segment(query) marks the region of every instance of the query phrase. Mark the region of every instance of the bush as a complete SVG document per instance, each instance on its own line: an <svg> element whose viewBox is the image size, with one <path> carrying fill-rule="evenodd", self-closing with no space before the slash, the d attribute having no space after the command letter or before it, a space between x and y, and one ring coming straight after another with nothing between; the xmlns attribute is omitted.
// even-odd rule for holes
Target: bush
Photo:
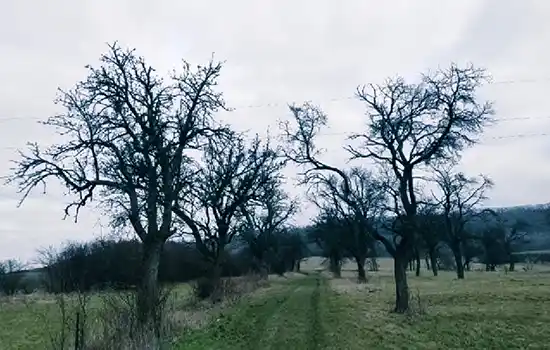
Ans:
<svg viewBox="0 0 550 350"><path fill-rule="evenodd" d="M217 282L213 278L203 277L199 277L193 284L193 295L200 300L204 300L208 298L213 295L216 288Z"/></svg>

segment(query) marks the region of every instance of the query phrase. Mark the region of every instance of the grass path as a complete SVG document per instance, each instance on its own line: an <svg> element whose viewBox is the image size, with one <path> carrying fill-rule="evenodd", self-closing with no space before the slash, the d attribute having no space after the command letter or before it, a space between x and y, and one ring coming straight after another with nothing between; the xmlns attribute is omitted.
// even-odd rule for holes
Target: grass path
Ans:
<svg viewBox="0 0 550 350"><path fill-rule="evenodd" d="M317 275L307 277L292 279L276 284L264 293L242 301L226 312L225 316L203 329L184 335L176 349L223 349L276 350L379 349L548 349L550 338L547 327L550 322L548 306L550 299L550 278L542 276L508 276L484 275L459 282L450 276L411 278L411 287L421 290L421 301L427 308L427 312L410 316L398 315L389 312L393 298L391 278L387 276L373 278L370 285L358 286L350 279L330 280ZM417 308L415 298L411 299L412 307ZM380 289L368 289L378 285Z"/></svg>
<svg viewBox="0 0 550 350"><path fill-rule="evenodd" d="M257 297L252 300L245 300L213 323L205 329L193 332L183 337L182 342L176 349L264 349L269 350L286 349L306 350L320 349L324 347L323 327L320 321L319 308L320 299L323 292L327 287L326 282L318 276L297 279L282 283L281 287Z"/></svg>

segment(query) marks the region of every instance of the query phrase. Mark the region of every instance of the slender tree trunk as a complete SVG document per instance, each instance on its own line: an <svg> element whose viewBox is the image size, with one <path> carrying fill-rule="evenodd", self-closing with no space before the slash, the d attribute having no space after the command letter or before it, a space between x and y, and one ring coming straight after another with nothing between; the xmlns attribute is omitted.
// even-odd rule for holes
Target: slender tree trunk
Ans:
<svg viewBox="0 0 550 350"><path fill-rule="evenodd" d="M462 253L459 245L455 244L454 246L453 244L453 254L455 259L457 276L458 279L464 279L465 275L464 274L464 265L462 259Z"/></svg>
<svg viewBox="0 0 550 350"><path fill-rule="evenodd" d="M269 270L267 262L261 261L259 263L259 274L261 279L266 280L268 279Z"/></svg>
<svg viewBox="0 0 550 350"><path fill-rule="evenodd" d="M408 311L409 305L409 294L407 276L407 259L403 256L396 255L394 258L394 274L396 290L396 303L394 311L398 313L404 313Z"/></svg>
<svg viewBox="0 0 550 350"><path fill-rule="evenodd" d="M377 258L375 257L373 257L369 260L371 261L371 265L372 271L377 271L379 270L379 266L377 260Z"/></svg>
<svg viewBox="0 0 550 350"><path fill-rule="evenodd" d="M431 266L432 272L434 276L438 276L438 271L437 258L435 253L432 248L429 253L429 258L431 262Z"/></svg>
<svg viewBox="0 0 550 350"><path fill-rule="evenodd" d="M365 262L366 258L362 257L355 257L356 262L357 266L358 276L358 283L366 283L367 281L365 268Z"/></svg>
<svg viewBox="0 0 550 350"><path fill-rule="evenodd" d="M509 271L512 272L515 270L515 260L514 262L513 257L511 261L510 259L509 267Z"/></svg>
<svg viewBox="0 0 550 350"><path fill-rule="evenodd" d="M301 270L301 260L297 260L294 267L294 271L299 273Z"/></svg>
<svg viewBox="0 0 550 350"><path fill-rule="evenodd" d="M138 289L137 298L137 311L139 326L146 331L154 330L157 336L159 336L160 328L160 322L158 313L159 291L158 275L159 271L160 258L164 244L164 241L160 241L144 242L143 246L142 267L141 282Z"/></svg>
<svg viewBox="0 0 550 350"><path fill-rule="evenodd" d="M416 265L416 269L415 273L418 278L420 276L421 264L421 260L420 255L418 250L417 249L415 255Z"/></svg>
<svg viewBox="0 0 550 350"><path fill-rule="evenodd" d="M332 257L330 259L329 257L330 269L330 270L333 274L334 278L341 278L341 267L338 260L336 258Z"/></svg>
<svg viewBox="0 0 550 350"><path fill-rule="evenodd" d="M431 269L430 260L430 255L428 254L426 254L424 258L425 260L426 269L429 270Z"/></svg>

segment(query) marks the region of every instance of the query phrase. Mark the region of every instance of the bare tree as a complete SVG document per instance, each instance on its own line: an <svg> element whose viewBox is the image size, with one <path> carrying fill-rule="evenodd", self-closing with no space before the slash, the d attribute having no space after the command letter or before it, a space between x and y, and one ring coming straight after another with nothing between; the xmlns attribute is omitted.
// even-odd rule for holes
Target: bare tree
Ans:
<svg viewBox="0 0 550 350"><path fill-rule="evenodd" d="M491 215L487 223L488 225L482 237L482 242L485 247L486 253L486 263L489 270L494 270L496 264L501 262L509 264L508 271L515 271L516 258L514 254L522 245L528 242L528 231L531 225L525 221L520 219L514 220L506 219L502 214L495 211L491 211Z"/></svg>
<svg viewBox="0 0 550 350"><path fill-rule="evenodd" d="M144 326L153 323L158 296L158 271L160 255L165 241L173 235L173 210L177 197L182 190L192 185L188 180L190 157L188 151L199 149L204 140L221 130L214 125L213 113L225 106L221 94L214 90L222 65L212 61L193 70L185 61L181 71L172 75L167 81L160 78L150 66L132 50L124 50L116 43L109 46L109 52L101 57L101 66L97 68L88 66L89 76L70 91L61 91L58 101L66 111L50 118L42 124L55 128L66 140L47 148L31 142L28 152L22 154L9 181L17 183L24 200L32 189L54 177L68 189L74 200L65 210L66 216L74 214L76 220L80 209L94 199L109 206L109 211L130 225L143 244L143 261L142 281L138 288L138 310L140 325Z"/></svg>
<svg viewBox="0 0 550 350"><path fill-rule="evenodd" d="M443 238L442 236L443 216L436 211L436 206L429 204L421 207L418 214L417 221L418 232L425 248L427 268L432 270L434 276L438 276L438 252Z"/></svg>
<svg viewBox="0 0 550 350"><path fill-rule="evenodd" d="M284 165L284 161L268 142L262 143L258 136L248 146L240 135L233 133L223 138L211 139L206 147L203 165L196 174L197 190L192 193L182 193L181 201L182 205L175 206L174 212L189 228L199 250L212 264L212 280L217 281L220 277L220 270L226 247L233 239L242 226L244 218L241 208L245 206L250 202L260 200L273 181L277 180L280 171ZM194 198L192 205L183 205L190 197Z"/></svg>
<svg viewBox="0 0 550 350"><path fill-rule="evenodd" d="M493 185L492 181L487 177L482 175L478 177L468 177L464 174L460 172L453 172L452 167L438 167L434 169L435 175L434 180L438 187L441 196L438 199L444 221L444 239L453 253L455 259L457 276L460 279L464 279L464 274L463 247L471 235L467 230L467 224L480 215L483 211L479 209L479 205L486 199L486 193Z"/></svg>
<svg viewBox="0 0 550 350"><path fill-rule="evenodd" d="M281 187L281 181L272 181L266 185L263 194L255 201L251 201L245 204L241 209L246 219L241 235L254 261L257 270L262 278L267 278L269 272L268 255L274 255L273 250L277 248L278 241L277 236L282 233L288 220L297 212L298 206L297 201L290 199L287 193L284 192Z"/></svg>
<svg viewBox="0 0 550 350"><path fill-rule="evenodd" d="M14 295L18 290L22 288L21 282L22 282L24 275L23 273L24 269L24 265L16 259L10 259L5 261L0 261L0 292L6 295Z"/></svg>
<svg viewBox="0 0 550 350"><path fill-rule="evenodd" d="M329 271L333 274L334 278L341 278L341 269L342 265L347 258L345 244L344 240L347 228L338 217L335 209L331 207L324 208L321 208L321 212L315 219L314 225L308 236L309 240L317 245L321 250L326 263L329 265Z"/></svg>
<svg viewBox="0 0 550 350"><path fill-rule="evenodd" d="M345 227L341 233L346 251L353 257L357 265L358 277L358 283L366 282L365 262L369 255L374 256L375 246L374 232L377 228L377 224L383 211L381 209L386 198L381 185L372 173L362 168L354 167L347 171L343 171L347 180L329 173L317 173L311 177L313 186L313 192L310 196L319 208L333 207L336 215L335 219L340 220Z"/></svg>
<svg viewBox="0 0 550 350"><path fill-rule="evenodd" d="M398 220L400 229L395 231L396 237L394 244L383 236L378 236L388 251L394 258L394 267L396 287L396 312L406 312L409 307L409 295L406 271L406 266L414 244L418 206L418 170L429 164L455 160L463 148L475 142L474 136L482 131L484 126L491 120L492 108L490 103L478 103L475 92L487 79L485 72L472 66L462 68L452 65L449 69L436 71L435 73L422 75L421 83L409 84L402 78L390 80L381 85L370 85L358 89L357 95L366 104L368 120L368 132L354 134L351 138L362 142L358 147L348 147L354 158L372 159L388 170L397 186L397 201L394 214Z"/></svg>

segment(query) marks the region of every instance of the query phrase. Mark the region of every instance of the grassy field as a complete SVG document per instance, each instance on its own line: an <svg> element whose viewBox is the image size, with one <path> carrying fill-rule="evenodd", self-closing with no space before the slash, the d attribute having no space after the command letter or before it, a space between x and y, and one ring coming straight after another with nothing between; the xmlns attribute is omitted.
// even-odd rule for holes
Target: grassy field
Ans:
<svg viewBox="0 0 550 350"><path fill-rule="evenodd" d="M286 278L274 277L267 286L233 304L208 311L201 317L199 313L180 309L180 316L188 322L192 319L202 319L192 327L186 327L173 342L173 349L421 349L550 349L550 307L550 272L540 269L527 272L502 273L470 272L464 281L457 281L452 272L444 272L436 279L423 270L424 276L410 278L413 312L409 315L396 315L389 312L393 299L393 281L391 275L391 261L382 262L382 271L371 275L368 285L356 285L352 270L344 271L344 278L336 280L322 272L315 271L320 261L313 259L303 265L309 272L308 276L293 274ZM47 348L39 345L46 332L41 321L32 314L46 310L49 304L38 300L34 304L22 305L17 301L2 304L0 336L2 349L28 349ZM186 293L182 292L178 298L183 298Z"/></svg>

